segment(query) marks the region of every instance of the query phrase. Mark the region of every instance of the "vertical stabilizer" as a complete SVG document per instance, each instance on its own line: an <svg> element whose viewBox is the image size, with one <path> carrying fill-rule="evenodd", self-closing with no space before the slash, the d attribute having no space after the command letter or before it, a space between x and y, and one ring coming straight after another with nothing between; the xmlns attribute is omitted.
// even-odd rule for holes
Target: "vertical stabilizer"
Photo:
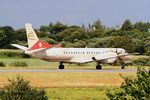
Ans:
<svg viewBox="0 0 150 100"><path fill-rule="evenodd" d="M28 24L25 24L26 31L28 43L28 47L30 48L34 46L34 44L36 44L39 40L34 30L33 29L31 24L30 23L26 23Z"/></svg>

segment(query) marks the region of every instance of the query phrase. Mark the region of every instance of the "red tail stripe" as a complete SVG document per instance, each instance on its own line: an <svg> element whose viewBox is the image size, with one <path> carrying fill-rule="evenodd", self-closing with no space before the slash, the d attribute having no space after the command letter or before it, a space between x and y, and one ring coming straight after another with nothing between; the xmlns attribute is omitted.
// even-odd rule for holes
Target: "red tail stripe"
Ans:
<svg viewBox="0 0 150 100"><path fill-rule="evenodd" d="M46 43L40 40L32 46L29 50L29 51L38 49L43 48L48 48L55 47L53 45ZM54 48L63 48L61 46L57 46Z"/></svg>
<svg viewBox="0 0 150 100"><path fill-rule="evenodd" d="M29 50L29 51L32 50L43 48L48 48L52 47L52 45L44 42L40 40L32 46Z"/></svg>

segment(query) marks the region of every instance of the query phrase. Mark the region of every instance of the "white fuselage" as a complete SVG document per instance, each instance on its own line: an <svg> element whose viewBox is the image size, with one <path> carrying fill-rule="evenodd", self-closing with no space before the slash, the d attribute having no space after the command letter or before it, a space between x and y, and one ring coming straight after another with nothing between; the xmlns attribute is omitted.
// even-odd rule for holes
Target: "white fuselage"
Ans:
<svg viewBox="0 0 150 100"><path fill-rule="evenodd" d="M111 59L104 60L100 60L104 63L112 63L117 59L115 58L110 58L116 56L117 56L116 50L117 49L117 53L118 52L122 54L125 53L125 50L120 48L49 48L50 49L46 49L40 50L36 52L31 52L33 53L26 52L26 53L31 55L33 57L41 59L48 61L55 62L59 62L76 63L83 63L87 61L88 62L94 61L92 60L93 56L95 59L100 58L107 57Z"/></svg>

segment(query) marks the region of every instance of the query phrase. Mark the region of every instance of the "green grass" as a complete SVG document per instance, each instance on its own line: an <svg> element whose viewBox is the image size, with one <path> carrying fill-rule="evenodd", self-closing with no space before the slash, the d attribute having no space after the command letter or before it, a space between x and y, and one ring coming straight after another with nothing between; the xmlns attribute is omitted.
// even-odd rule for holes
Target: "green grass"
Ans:
<svg viewBox="0 0 150 100"><path fill-rule="evenodd" d="M2 62L6 64L6 67L0 67L0 69L58 69L59 62L49 62L38 59L30 58L19 58L21 59L17 58L2 58L1 57L0 62ZM69 65L71 64L65 64L65 69L87 69L91 70L95 69L96 63L94 62L86 64L84 64L80 65L74 64ZM12 66L11 63L16 62L16 61L23 62L27 63L27 67L17 67L17 68ZM110 69L120 69L120 66L107 65L103 65L102 63L103 69L109 70ZM126 66L127 69L135 69L138 67L136 66Z"/></svg>
<svg viewBox="0 0 150 100"><path fill-rule="evenodd" d="M29 59L23 58L19 59L15 58L17 59L13 58L2 58L4 59L0 59L0 61L4 62L4 64L5 62L7 67L12 67L10 66L11 64L12 63L18 61L22 62L26 62L28 65L28 66L32 67L36 67L41 66L42 67L43 66L47 67L51 65L53 65L53 63L51 63L44 61L36 59Z"/></svg>
<svg viewBox="0 0 150 100"><path fill-rule="evenodd" d="M23 54L23 51L21 50L15 50L9 49L11 50L7 49L0 49L0 58L10 58L8 57L13 58L21 58Z"/></svg>
<svg viewBox="0 0 150 100"><path fill-rule="evenodd" d="M105 94L106 90L110 87L98 87L96 88L50 88L46 89L46 92L49 98L49 100L108 100L107 96Z"/></svg>

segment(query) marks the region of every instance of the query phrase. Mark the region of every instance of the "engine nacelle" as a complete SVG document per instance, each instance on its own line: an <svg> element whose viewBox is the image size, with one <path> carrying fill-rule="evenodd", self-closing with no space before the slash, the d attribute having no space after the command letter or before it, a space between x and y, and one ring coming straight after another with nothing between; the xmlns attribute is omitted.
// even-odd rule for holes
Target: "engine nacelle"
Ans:
<svg viewBox="0 0 150 100"><path fill-rule="evenodd" d="M116 58L109 58L111 59L106 59L101 62L103 63L113 63L118 59Z"/></svg>

